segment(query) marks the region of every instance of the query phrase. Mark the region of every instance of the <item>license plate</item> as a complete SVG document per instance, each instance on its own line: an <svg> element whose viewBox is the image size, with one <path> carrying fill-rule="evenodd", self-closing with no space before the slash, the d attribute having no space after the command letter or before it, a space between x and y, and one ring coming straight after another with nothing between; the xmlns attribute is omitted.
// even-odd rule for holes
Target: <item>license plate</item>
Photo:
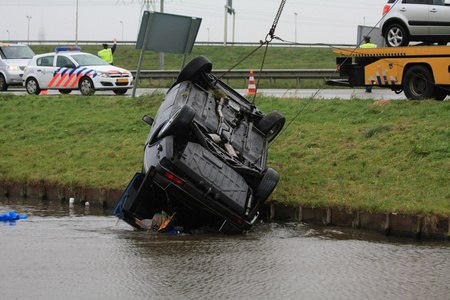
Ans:
<svg viewBox="0 0 450 300"><path fill-rule="evenodd" d="M128 79L117 79L117 82L120 83L128 82Z"/></svg>

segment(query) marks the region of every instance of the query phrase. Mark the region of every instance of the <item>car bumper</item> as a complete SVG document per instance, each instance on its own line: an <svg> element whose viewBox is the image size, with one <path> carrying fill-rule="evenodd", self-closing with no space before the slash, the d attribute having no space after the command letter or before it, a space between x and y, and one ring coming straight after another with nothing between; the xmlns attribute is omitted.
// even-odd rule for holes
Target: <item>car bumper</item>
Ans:
<svg viewBox="0 0 450 300"><path fill-rule="evenodd" d="M132 88L133 84L133 78L131 77L128 77L124 78L103 78L95 79L94 82L94 86L96 90L107 89L115 89L128 88L126 89Z"/></svg>
<svg viewBox="0 0 450 300"><path fill-rule="evenodd" d="M6 76L6 82L8 85L15 86L19 86L23 85L23 71L13 71L5 74Z"/></svg>

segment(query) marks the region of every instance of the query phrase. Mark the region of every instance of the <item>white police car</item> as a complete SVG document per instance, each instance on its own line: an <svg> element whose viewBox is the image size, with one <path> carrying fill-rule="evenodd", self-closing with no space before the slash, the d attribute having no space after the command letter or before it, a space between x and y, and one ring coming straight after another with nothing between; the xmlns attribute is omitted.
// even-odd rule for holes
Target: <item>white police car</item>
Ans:
<svg viewBox="0 0 450 300"><path fill-rule="evenodd" d="M83 95L93 95L96 90L111 90L118 95L123 95L133 84L133 78L131 72L125 69L111 65L97 56L87 53L81 52L81 47L56 47L54 53L49 53L34 56L25 69L23 79L23 83L26 89L29 94L39 94L42 90L55 89L64 94L68 94L73 90L79 89Z"/></svg>

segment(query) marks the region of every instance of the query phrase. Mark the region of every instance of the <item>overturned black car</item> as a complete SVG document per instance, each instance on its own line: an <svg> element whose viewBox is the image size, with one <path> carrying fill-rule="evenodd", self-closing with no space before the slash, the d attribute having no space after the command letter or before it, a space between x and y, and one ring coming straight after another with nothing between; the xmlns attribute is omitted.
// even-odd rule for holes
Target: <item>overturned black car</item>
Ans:
<svg viewBox="0 0 450 300"><path fill-rule="evenodd" d="M142 119L152 126L145 145L143 168L142 173L136 173L114 209L114 214L136 228L151 229L162 232L174 230L187 232L197 228L206 226L213 227L224 233L241 233L251 228L257 219L260 207L270 195L278 183L279 175L275 170L266 167L268 143L276 137L283 127L285 122L284 116L276 111L266 114L223 82L210 73L213 65L205 56L198 56L192 60L183 68L174 84L169 90L154 119L146 115Z"/></svg>

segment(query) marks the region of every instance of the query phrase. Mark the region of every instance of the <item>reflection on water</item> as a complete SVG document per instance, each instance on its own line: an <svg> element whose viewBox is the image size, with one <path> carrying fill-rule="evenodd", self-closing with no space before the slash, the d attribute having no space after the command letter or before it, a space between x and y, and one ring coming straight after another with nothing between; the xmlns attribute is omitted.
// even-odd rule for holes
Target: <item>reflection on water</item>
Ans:
<svg viewBox="0 0 450 300"><path fill-rule="evenodd" d="M301 223L260 223L245 235L227 236L204 230L188 235L161 234L135 231L124 222L118 222L109 210L52 201L0 198L0 214L14 211L29 218L11 223L0 222L0 258L1 272L0 291L4 299L174 299L348 299L355 296L360 299L447 299L450 292L450 248L447 242L416 242L411 240L385 236L368 231L309 225Z"/></svg>

